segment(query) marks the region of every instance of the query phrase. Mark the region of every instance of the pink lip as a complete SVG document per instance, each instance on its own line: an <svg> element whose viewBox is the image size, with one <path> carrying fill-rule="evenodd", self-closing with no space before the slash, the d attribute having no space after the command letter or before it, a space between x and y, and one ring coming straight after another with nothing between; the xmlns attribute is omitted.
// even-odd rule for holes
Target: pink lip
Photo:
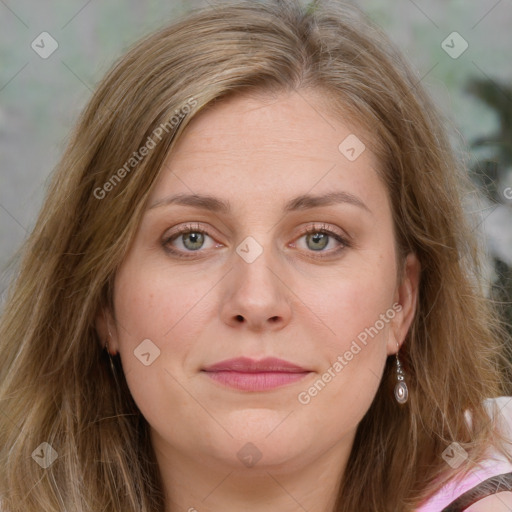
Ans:
<svg viewBox="0 0 512 512"><path fill-rule="evenodd" d="M266 358L259 361L253 360L249 358L242 357L223 361L207 367L202 370L211 378L225 385L236 389L250 391L260 391L272 389L300 380L310 373L310 371L287 361L275 358Z"/></svg>
<svg viewBox="0 0 512 512"><path fill-rule="evenodd" d="M218 371L231 371L247 373L270 372L281 372L294 373L307 372L308 370L292 363L281 359L270 357L265 358L258 361L245 357L240 357L222 361L206 367L202 370L209 372Z"/></svg>

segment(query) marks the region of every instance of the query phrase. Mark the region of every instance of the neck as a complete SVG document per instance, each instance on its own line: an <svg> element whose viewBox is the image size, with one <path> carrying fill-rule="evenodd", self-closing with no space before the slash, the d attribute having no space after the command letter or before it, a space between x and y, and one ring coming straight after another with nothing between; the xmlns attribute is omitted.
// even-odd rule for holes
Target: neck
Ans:
<svg viewBox="0 0 512 512"><path fill-rule="evenodd" d="M252 467L246 467L237 460L229 461L217 461L204 457L199 458L172 448L152 431L153 444L160 469L166 500L165 512L240 512L268 512L268 510L278 510L282 512L296 512L301 509L310 512L333 512L339 486L349 455L354 433L348 435L335 445L322 454L299 454L285 462L278 464L264 463L264 457Z"/></svg>

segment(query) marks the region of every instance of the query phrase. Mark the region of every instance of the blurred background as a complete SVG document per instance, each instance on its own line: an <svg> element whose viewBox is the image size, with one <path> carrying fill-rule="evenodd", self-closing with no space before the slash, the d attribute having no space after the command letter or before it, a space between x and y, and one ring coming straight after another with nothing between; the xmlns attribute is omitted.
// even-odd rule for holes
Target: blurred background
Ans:
<svg viewBox="0 0 512 512"><path fill-rule="evenodd" d="M119 56L138 39L192 9L215 1L195 0L44 0L0 0L0 293L3 297L12 272L7 265L34 225L49 177L64 149L70 130L99 80ZM512 0L483 0L476 2L456 0L359 0L353 2L383 28L408 59L417 72L418 81L429 91L445 116L449 135L481 193L466 199L467 210L487 249L486 278L489 284L488 293L501 302L505 318L512 323L512 290Z"/></svg>

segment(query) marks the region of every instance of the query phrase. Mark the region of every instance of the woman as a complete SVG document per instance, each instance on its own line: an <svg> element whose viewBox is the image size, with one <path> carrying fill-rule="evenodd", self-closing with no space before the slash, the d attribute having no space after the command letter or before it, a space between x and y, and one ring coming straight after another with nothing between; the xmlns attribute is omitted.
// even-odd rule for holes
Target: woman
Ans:
<svg viewBox="0 0 512 512"><path fill-rule="evenodd" d="M461 195L469 183L455 160L436 112L416 78L386 38L346 4L315 2L306 10L296 2L267 1L216 5L196 11L135 45L106 76L86 108L53 179L8 298L0 329L4 365L1 370L0 491L5 511L165 511L261 510L358 511L497 510L512 503L507 488L512 459L508 445L505 337L479 277L480 254L461 207Z"/></svg>

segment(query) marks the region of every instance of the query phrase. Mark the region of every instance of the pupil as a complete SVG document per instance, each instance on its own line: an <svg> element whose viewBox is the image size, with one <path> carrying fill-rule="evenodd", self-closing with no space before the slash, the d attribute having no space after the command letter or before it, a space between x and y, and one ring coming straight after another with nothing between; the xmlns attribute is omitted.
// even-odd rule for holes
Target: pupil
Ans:
<svg viewBox="0 0 512 512"><path fill-rule="evenodd" d="M325 247L327 242L327 238L326 234L322 233L316 233L312 235L310 235L310 238L312 238L314 243L316 244L323 241L324 242L319 248L321 249Z"/></svg>
<svg viewBox="0 0 512 512"><path fill-rule="evenodd" d="M186 235L185 239L189 239L192 245L197 244L199 244L200 246L201 242L197 240L199 239L200 240L203 234L195 232L197 233L190 233ZM199 247L195 246L197 247L192 247L192 249L196 249Z"/></svg>

